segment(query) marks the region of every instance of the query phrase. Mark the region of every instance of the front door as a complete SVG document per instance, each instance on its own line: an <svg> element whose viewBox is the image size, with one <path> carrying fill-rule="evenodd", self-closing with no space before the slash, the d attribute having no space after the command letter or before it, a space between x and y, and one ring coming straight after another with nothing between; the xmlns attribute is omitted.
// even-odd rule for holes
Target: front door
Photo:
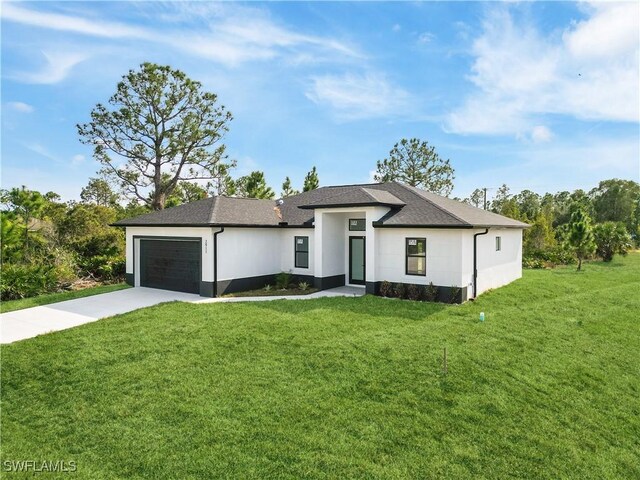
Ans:
<svg viewBox="0 0 640 480"><path fill-rule="evenodd" d="M365 285L365 237L361 236L358 237L352 236L349 239L349 284L358 284Z"/></svg>

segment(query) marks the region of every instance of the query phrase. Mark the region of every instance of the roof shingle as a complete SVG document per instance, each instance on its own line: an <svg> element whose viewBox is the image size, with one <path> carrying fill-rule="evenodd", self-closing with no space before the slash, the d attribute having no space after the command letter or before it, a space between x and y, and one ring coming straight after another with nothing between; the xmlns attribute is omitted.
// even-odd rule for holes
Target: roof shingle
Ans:
<svg viewBox="0 0 640 480"><path fill-rule="evenodd" d="M117 222L117 226L251 226L262 227L295 226L312 227L314 213L313 209L325 207L349 207L371 205L389 206L390 211L374 224L378 227L408 227L413 226L451 228L491 227L526 228L527 224L416 188L395 182L388 183L323 187L277 201L227 197L213 197Z"/></svg>

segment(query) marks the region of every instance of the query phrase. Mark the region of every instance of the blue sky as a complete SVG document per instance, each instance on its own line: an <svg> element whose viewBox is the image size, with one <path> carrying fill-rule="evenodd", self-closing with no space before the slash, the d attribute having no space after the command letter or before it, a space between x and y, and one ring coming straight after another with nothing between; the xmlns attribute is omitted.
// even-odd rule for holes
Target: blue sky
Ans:
<svg viewBox="0 0 640 480"><path fill-rule="evenodd" d="M214 92L235 117L225 140L231 157L238 161L237 176L259 168L277 192L286 174L300 187L305 173L315 164L322 184L369 182L377 160L384 158L397 140L414 136L429 141L456 169L454 196L466 197L475 187L496 187L506 182L514 192L527 188L540 192L593 187L599 180L615 177L640 180L639 3L512 2L506 3L458 2L424 3L292 2L276 3L62 2L2 2L2 187L24 185L43 191L53 190L72 200L98 169L90 148L79 143L74 124L87 121L93 105L108 100L121 76L144 61L168 64L182 70Z"/></svg>

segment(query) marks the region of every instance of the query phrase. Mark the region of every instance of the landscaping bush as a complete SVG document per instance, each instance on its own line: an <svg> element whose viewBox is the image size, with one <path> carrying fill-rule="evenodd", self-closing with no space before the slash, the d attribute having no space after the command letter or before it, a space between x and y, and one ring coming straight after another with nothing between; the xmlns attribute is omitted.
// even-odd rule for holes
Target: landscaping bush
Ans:
<svg viewBox="0 0 640 480"><path fill-rule="evenodd" d="M25 298L55 291L58 288L59 280L55 266L45 265L21 264L4 264L2 270L2 274L0 280L0 299L4 301Z"/></svg>
<svg viewBox="0 0 640 480"><path fill-rule="evenodd" d="M427 286L423 287L423 299L429 302L433 302L436 301L438 294L438 287L433 284L433 282L430 282Z"/></svg>
<svg viewBox="0 0 640 480"><path fill-rule="evenodd" d="M298 287L303 292L308 290L310 286L310 284L304 281L300 281L302 282L299 282Z"/></svg>
<svg viewBox="0 0 640 480"><path fill-rule="evenodd" d="M406 289L404 284L402 283L397 283L394 289L394 293L395 297L400 299L404 299L406 295Z"/></svg>
<svg viewBox="0 0 640 480"><path fill-rule="evenodd" d="M420 300L420 287L417 285L413 284L409 284L406 289L406 294L407 298L411 300L416 301Z"/></svg>
<svg viewBox="0 0 640 480"><path fill-rule="evenodd" d="M276 275L276 286L278 289L282 289L286 290L289 286L291 282L292 278L292 277L291 273L287 272L282 272Z"/></svg>
<svg viewBox="0 0 640 480"><path fill-rule="evenodd" d="M381 296L386 297L392 297L393 295L393 287L391 283L385 280L381 283L379 292Z"/></svg>
<svg viewBox="0 0 640 480"><path fill-rule="evenodd" d="M450 289L449 303L454 304L454 303L458 303L458 300L461 290L462 289L456 286L451 286Z"/></svg>

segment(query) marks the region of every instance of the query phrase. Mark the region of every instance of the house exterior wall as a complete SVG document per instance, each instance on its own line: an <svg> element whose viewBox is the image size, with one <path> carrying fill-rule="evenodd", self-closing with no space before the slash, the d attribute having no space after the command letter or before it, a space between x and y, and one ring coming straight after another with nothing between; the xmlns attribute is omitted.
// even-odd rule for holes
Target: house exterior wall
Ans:
<svg viewBox="0 0 640 480"><path fill-rule="evenodd" d="M274 275L282 271L288 271L299 277L310 277L320 289L348 283L349 263L348 236L366 236L366 272L367 292L375 291L375 284L384 281L424 285L431 282L442 287L454 286L463 288L463 301L473 296L473 233L482 233L484 229L375 228L371 224L388 212L386 207L367 207L352 210L338 209L322 209L315 212L315 228L239 228L227 227L218 237L218 268L219 294L240 289L259 288L272 281ZM490 228L488 235L478 236L478 294L490 289L500 287L522 276L522 230ZM126 227L126 266L127 280L139 287L139 237L188 237L201 239L202 251L202 282L212 284L214 280L213 234L221 229L208 227ZM410 237L427 238L426 276L406 275L406 239ZM294 236L309 236L309 269L294 267ZM349 218L366 218L366 231L349 232L348 222ZM495 251L495 236L501 236L501 251Z"/></svg>
<svg viewBox="0 0 640 480"><path fill-rule="evenodd" d="M310 228L288 228L280 230L280 239L281 243L280 256L280 267L278 271L290 272L295 275L314 276L315 251L314 246L315 242L314 233L314 229ZM295 236L309 237L309 268L295 268Z"/></svg>
<svg viewBox="0 0 640 480"><path fill-rule="evenodd" d="M478 276L477 281L478 295L487 290L505 285L522 277L522 229L504 229L490 228L488 234L477 237L477 256ZM501 236L501 250L497 252L495 246L496 236Z"/></svg>
<svg viewBox="0 0 640 480"><path fill-rule="evenodd" d="M377 242L378 252L377 259L376 280L413 284L426 285L432 282L436 285L461 287L467 285L462 283L462 266L461 255L463 230L459 229L398 228L379 228L377 234ZM426 238L426 276L406 275L406 238Z"/></svg>
<svg viewBox="0 0 640 480"><path fill-rule="evenodd" d="M226 280L271 275L281 271L281 236L282 230L275 228L234 228L226 227L223 233L219 234L217 238L218 264L218 280Z"/></svg>

